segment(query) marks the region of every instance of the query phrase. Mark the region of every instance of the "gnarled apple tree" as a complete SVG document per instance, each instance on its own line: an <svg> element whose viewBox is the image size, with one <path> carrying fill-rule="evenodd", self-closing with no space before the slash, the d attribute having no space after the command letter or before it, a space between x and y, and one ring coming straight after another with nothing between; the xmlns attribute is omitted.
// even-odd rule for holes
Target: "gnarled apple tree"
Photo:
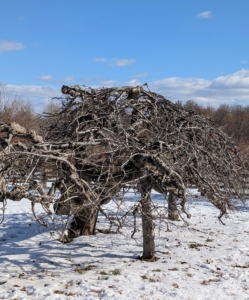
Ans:
<svg viewBox="0 0 249 300"><path fill-rule="evenodd" d="M1 195L2 202L6 199L20 200L24 197L31 200L33 207L36 202L42 203L48 217L53 215L50 204L54 205L55 214L74 216L70 226L70 235L74 236L94 234L99 209L106 217L104 206L112 199L118 199L121 190L128 186L135 188L141 193L140 207L142 216L143 236L143 259L150 259L154 258L154 218L157 217L150 190L154 189L162 194L168 195L168 219L176 220L181 212L189 216L185 209L187 188L194 184L220 211L219 219L234 207L233 199L243 200L245 185L245 173L242 156L239 150L229 137L210 120L191 111L187 111L171 102L160 95L149 91L145 86L96 89L75 85L62 87L61 108L52 114L46 114L46 118L50 118L49 125L43 130L46 134L43 138L15 123L8 124L0 123ZM55 180L49 190L45 189L41 183L33 177L43 168L53 170ZM14 182L13 188L9 191L6 187L7 182ZM138 205L130 212L136 218L138 211ZM60 192L59 198L54 195L56 190ZM115 223L115 216L109 219ZM46 226L46 222L36 218Z"/></svg>

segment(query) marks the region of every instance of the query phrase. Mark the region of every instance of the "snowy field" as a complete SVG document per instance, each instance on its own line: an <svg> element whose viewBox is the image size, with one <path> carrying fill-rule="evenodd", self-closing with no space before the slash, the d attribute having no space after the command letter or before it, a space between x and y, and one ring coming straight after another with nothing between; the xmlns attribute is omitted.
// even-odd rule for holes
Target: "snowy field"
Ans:
<svg viewBox="0 0 249 300"><path fill-rule="evenodd" d="M70 244L62 244L52 238L49 232L34 221L30 209L30 203L27 199L20 202L8 202L4 223L0 226L0 299L49 299L151 299L184 299L188 300L209 299L249 299L249 207L242 207L240 212L224 218L225 226L220 224L217 219L218 210L205 201L193 200L187 207L192 216L187 227L182 221L168 224L170 231L166 231L166 226L159 231L156 226L156 262L147 262L136 259L142 254L141 231L136 234L136 240L130 238L131 228L122 228L122 234L100 234L77 238ZM161 196L155 193L154 198L159 201ZM100 218L97 228L104 226Z"/></svg>

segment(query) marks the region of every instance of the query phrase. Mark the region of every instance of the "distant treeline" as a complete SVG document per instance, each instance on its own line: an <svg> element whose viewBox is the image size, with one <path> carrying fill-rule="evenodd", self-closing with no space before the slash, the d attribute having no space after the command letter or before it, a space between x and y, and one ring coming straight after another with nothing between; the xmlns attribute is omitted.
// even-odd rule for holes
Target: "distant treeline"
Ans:
<svg viewBox="0 0 249 300"><path fill-rule="evenodd" d="M223 104L216 108L210 106L204 107L198 104L194 100L190 100L185 103L178 101L177 100L176 104L186 109L187 110L191 110L196 112L202 114L211 119L229 135L239 145L241 149L249 153L249 105L245 106L237 105L231 105Z"/></svg>

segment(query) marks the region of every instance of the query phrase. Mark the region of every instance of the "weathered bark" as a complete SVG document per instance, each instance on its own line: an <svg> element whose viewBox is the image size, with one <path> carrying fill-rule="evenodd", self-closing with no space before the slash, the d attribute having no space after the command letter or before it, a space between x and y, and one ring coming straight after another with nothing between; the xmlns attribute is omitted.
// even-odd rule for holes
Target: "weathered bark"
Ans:
<svg viewBox="0 0 249 300"><path fill-rule="evenodd" d="M44 189L45 188L47 187L47 180L48 182L47 177L46 169L47 168L43 167L41 169L41 181Z"/></svg>
<svg viewBox="0 0 249 300"><path fill-rule="evenodd" d="M4 201L7 190L7 187L5 178L2 176L0 178L0 202L3 202Z"/></svg>
<svg viewBox="0 0 249 300"><path fill-rule="evenodd" d="M152 214L152 206L151 193L151 189L147 189L147 187L143 185L141 190L142 200L142 219L143 239L143 253L142 258L145 259L153 259L155 254L154 230L154 224Z"/></svg>
<svg viewBox="0 0 249 300"><path fill-rule="evenodd" d="M96 224L99 210L99 208L95 206L94 207L90 206L84 207L81 211L74 215L74 217L70 227L69 236L72 237L77 237L83 235L94 235L95 233Z"/></svg>
<svg viewBox="0 0 249 300"><path fill-rule="evenodd" d="M177 204L178 198L177 192L176 190L172 190L169 192L168 203L168 219L174 221L178 221L179 219L179 213L177 208Z"/></svg>

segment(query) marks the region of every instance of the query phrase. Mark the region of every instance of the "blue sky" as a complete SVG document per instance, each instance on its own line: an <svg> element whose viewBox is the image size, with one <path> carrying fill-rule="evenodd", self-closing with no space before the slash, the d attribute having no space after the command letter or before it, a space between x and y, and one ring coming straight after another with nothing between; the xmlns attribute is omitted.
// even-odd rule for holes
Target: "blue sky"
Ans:
<svg viewBox="0 0 249 300"><path fill-rule="evenodd" d="M137 85L147 82L151 90L162 94L173 101L180 100L185 101L191 99L203 104L218 105L222 103L249 105L249 0L243 0L133 0L1 0L0 37L0 80L12 94L17 94L33 102L38 111L49 102L50 97L60 95L60 87L64 84L84 84L95 87L106 86Z"/></svg>

